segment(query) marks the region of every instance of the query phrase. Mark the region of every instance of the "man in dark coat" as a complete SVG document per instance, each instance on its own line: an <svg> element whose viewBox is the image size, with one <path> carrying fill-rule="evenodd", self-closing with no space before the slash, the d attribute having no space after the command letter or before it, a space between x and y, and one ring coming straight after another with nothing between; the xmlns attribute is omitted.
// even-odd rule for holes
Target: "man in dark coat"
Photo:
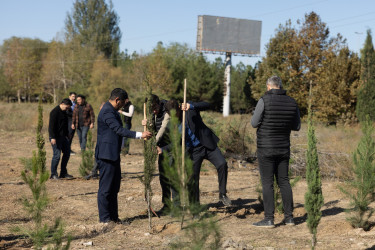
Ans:
<svg viewBox="0 0 375 250"><path fill-rule="evenodd" d="M53 109L50 113L49 125L48 129L49 133L49 138L53 151L53 155L51 165L51 174L50 179L68 178L73 177L67 173L67 164L69 160L70 156L70 147L68 125L68 116L66 111L71 108L72 103L70 99L64 98L60 104ZM62 151L63 155L61 165L60 177L58 177L57 168L60 161L61 153Z"/></svg>
<svg viewBox="0 0 375 250"><path fill-rule="evenodd" d="M295 225L293 218L293 197L288 175L290 154L290 136L291 130L299 131L300 127L300 116L298 106L294 99L286 95L286 91L282 89L282 84L281 79L277 76L272 76L267 81L267 92L258 102L251 121L252 126L257 129L257 153L262 185L264 212L265 210L265 219L253 224L254 226L272 228L274 227L274 177L276 177L277 183L281 191L284 211L284 224L289 225Z"/></svg>
<svg viewBox="0 0 375 250"><path fill-rule="evenodd" d="M122 137L135 138L147 138L151 137L151 133L147 131L145 132L137 132L128 130L122 126L122 122L118 111L124 106L128 96L126 91L120 88L117 88L112 91L108 102L104 104L98 116L97 125L97 142L95 152L95 157L99 168L100 174L98 197L98 206L100 222L119 222L118 213L118 200L117 198L120 187L121 177L120 156L122 140Z"/></svg>
<svg viewBox="0 0 375 250"><path fill-rule="evenodd" d="M214 165L218 172L219 192L219 200L226 206L231 206L231 201L227 195L226 184L227 186L228 168L227 163L223 155L217 145L219 139L204 123L200 114L200 112L210 108L210 104L205 102L189 102L185 104L182 104L181 109L186 111L186 117L185 142L187 150L193 162L193 177L191 182L189 185L189 199L191 203L199 203L199 183L200 171L203 160L206 159Z"/></svg>

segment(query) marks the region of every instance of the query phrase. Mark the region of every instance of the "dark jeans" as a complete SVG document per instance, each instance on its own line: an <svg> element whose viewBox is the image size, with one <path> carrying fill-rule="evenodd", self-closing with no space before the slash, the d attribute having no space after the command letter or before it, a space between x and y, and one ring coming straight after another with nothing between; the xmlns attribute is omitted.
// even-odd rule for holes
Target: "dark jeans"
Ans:
<svg viewBox="0 0 375 250"><path fill-rule="evenodd" d="M71 146L75 132L75 128L74 131L71 127L72 123L72 119L70 117L68 120L68 126L69 136L69 140L70 148Z"/></svg>
<svg viewBox="0 0 375 250"><path fill-rule="evenodd" d="M210 150L203 146L204 145L199 144L198 146L187 149L193 162L193 177L188 185L189 191L189 201L192 203L199 203L199 183L200 171L203 160L206 159L214 165L217 170L218 174L219 190L220 194L227 194L226 185L227 185L228 169L227 163L219 148L217 146L215 150Z"/></svg>
<svg viewBox="0 0 375 250"><path fill-rule="evenodd" d="M67 164L69 160L70 156L70 146L68 138L64 137L58 137L60 138L56 138L56 143L57 144L53 145L51 143L53 151L53 155L51 165L51 176L54 175L58 176L57 169L58 165L60 161L61 151L63 155L61 163L61 167L60 176L67 174Z"/></svg>
<svg viewBox="0 0 375 250"><path fill-rule="evenodd" d="M172 198L177 202L178 193L171 182L167 175L165 167L163 163L164 160L166 156L167 153L169 158L169 163L170 167L173 163L172 153L165 151L163 151L163 153L159 155L158 159L159 177L160 183L162 190L162 202L164 205L171 206L172 202L171 198Z"/></svg>
<svg viewBox="0 0 375 250"><path fill-rule="evenodd" d="M98 203L99 216L100 222L117 221L118 219L118 193L120 189L121 179L121 173L120 160L114 161L96 159L99 168L100 174L99 187L97 199Z"/></svg>
<svg viewBox="0 0 375 250"><path fill-rule="evenodd" d="M126 137L123 137L121 149L127 153L129 152L129 149L130 139ZM131 129L132 125L131 123L129 124L130 123L126 123L125 126L126 129L129 130Z"/></svg>
<svg viewBox="0 0 375 250"><path fill-rule="evenodd" d="M274 176L276 177L277 185L279 186L282 197L283 206L284 212L284 217L288 219L293 217L293 198L292 191L289 180L289 176L288 172L289 168L290 150L288 149L266 149L258 148L257 153L258 161L262 184L263 198L264 207L265 215L265 219L274 219Z"/></svg>
<svg viewBox="0 0 375 250"><path fill-rule="evenodd" d="M84 151L86 149L87 135L89 128L90 127L85 126L81 126L77 128L77 132L79 139L81 151Z"/></svg>

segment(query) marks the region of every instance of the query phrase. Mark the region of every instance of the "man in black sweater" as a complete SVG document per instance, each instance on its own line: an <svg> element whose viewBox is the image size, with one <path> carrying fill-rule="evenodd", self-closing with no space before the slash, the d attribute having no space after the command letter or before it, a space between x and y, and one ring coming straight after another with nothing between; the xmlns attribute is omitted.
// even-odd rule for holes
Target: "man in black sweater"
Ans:
<svg viewBox="0 0 375 250"><path fill-rule="evenodd" d="M293 197L288 175L290 154L290 136L291 130L299 131L300 127L300 116L298 106L294 99L286 95L286 91L282 87L281 77L273 76L267 80L267 91L263 97L258 101L254 114L251 120L252 127L257 128L257 154L262 184L263 200L265 215L264 220L254 223L254 226L259 227L274 228L274 178L275 176L281 192L284 212L284 224L289 225L295 225L293 217Z"/></svg>
<svg viewBox="0 0 375 250"><path fill-rule="evenodd" d="M53 155L51 165L51 175L50 179L69 178L74 177L67 173L67 169L66 167L70 157L70 147L68 125L68 116L66 110L70 109L72 105L71 99L66 98L57 106L50 112L49 129L49 139L51 143L53 151ZM57 168L60 161L61 151L63 154L61 165L60 177L58 177Z"/></svg>

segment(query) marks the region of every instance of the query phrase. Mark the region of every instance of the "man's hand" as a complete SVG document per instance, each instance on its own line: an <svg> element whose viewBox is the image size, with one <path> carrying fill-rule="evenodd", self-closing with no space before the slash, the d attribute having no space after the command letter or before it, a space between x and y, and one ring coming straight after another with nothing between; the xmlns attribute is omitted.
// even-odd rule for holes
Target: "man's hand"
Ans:
<svg viewBox="0 0 375 250"><path fill-rule="evenodd" d="M73 123L71 126L72 130L75 130L75 125Z"/></svg>
<svg viewBox="0 0 375 250"><path fill-rule="evenodd" d="M186 111L190 109L190 104L188 103L182 103L181 106L181 110L182 110Z"/></svg>
<svg viewBox="0 0 375 250"><path fill-rule="evenodd" d="M158 155L162 154L163 151L162 148L161 149L158 145L157 148L157 154L160 154Z"/></svg>
<svg viewBox="0 0 375 250"><path fill-rule="evenodd" d="M141 138L146 138L147 139L151 137L152 136L151 132L147 131L143 131L145 132L142 132L142 134Z"/></svg>
<svg viewBox="0 0 375 250"><path fill-rule="evenodd" d="M51 139L51 144L54 145L56 144L56 139Z"/></svg>
<svg viewBox="0 0 375 250"><path fill-rule="evenodd" d="M94 124L92 122L90 125L90 129L94 128Z"/></svg>

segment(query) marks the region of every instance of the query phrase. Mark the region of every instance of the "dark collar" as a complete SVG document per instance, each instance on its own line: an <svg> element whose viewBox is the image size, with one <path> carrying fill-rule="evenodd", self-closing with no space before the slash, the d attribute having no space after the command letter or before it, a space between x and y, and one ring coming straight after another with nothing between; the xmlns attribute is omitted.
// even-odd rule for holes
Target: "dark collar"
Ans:
<svg viewBox="0 0 375 250"><path fill-rule="evenodd" d="M270 94L281 95L286 95L286 90L282 89L272 89L268 91L267 90L266 94Z"/></svg>

